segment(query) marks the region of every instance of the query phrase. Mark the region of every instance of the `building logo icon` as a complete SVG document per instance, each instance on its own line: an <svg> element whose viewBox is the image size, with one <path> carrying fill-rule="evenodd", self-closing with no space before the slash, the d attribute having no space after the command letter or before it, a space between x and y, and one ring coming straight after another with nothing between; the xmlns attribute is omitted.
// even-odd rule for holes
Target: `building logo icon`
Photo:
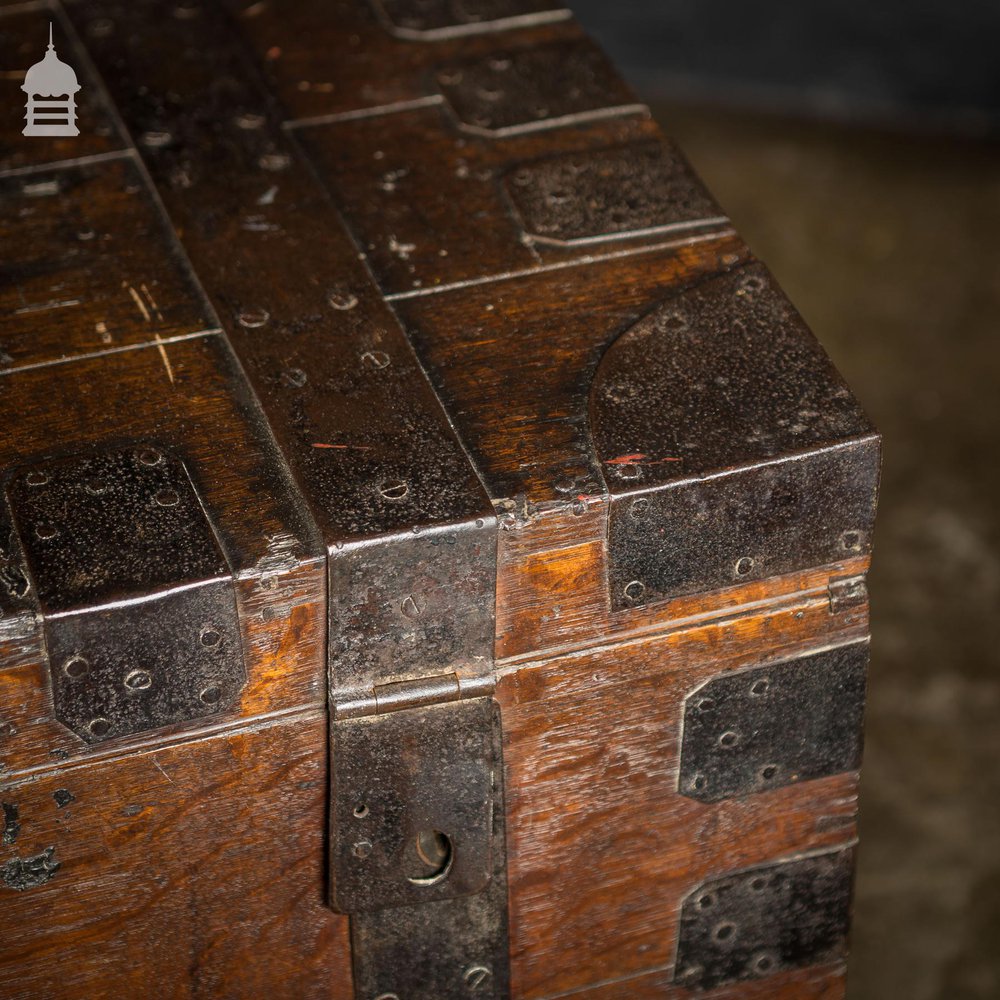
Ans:
<svg viewBox="0 0 1000 1000"><path fill-rule="evenodd" d="M52 40L52 26L50 22L49 42L47 51L43 59L29 68L21 89L27 94L26 111L26 124L22 134L28 136L77 136L75 95L81 88L73 69L58 58Z"/></svg>

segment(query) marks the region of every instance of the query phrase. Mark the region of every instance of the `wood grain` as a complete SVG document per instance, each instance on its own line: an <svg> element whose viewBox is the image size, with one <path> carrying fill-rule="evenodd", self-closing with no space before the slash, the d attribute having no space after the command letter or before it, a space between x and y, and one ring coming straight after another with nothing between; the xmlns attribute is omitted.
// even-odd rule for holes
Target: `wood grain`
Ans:
<svg viewBox="0 0 1000 1000"><path fill-rule="evenodd" d="M135 164L128 159L0 177L0 241L4 248L4 279L0 286L0 315L4 320L0 341L0 373L28 364L38 364L193 334L213 328L217 322L194 283Z"/></svg>
<svg viewBox="0 0 1000 1000"><path fill-rule="evenodd" d="M708 805L677 794L681 706L684 697L707 679L723 672L865 637L865 620L845 626L821 599L755 615L736 615L732 619L510 668L502 674L497 696L503 707L508 798L508 854L514 996L543 998L670 964L673 960L681 899L708 877L854 840L858 774L847 773Z"/></svg>
<svg viewBox="0 0 1000 1000"><path fill-rule="evenodd" d="M660 132L648 116L638 115L498 139L465 134L456 129L448 109L440 105L298 129L297 134L328 180L385 293L394 294L533 268L542 260L563 261L593 255L594 246L561 249L529 247L500 182L518 164L545 155L585 152L657 136Z"/></svg>
<svg viewBox="0 0 1000 1000"><path fill-rule="evenodd" d="M247 0L224 0L261 64L270 85L294 118L343 114L426 98L436 92L432 70L457 59L480 59L495 52L531 48L548 42L583 38L581 27L571 20L535 27L503 31L489 30L456 38L418 42L393 36L377 16L374 5L366 0L302 0L292 3L258 5Z"/></svg>
<svg viewBox="0 0 1000 1000"><path fill-rule="evenodd" d="M21 829L14 843L0 847L0 864L37 856L50 848L58 868L47 883L19 892L0 887L4 928L0 943L0 994L9 1000L33 1000L38 997L270 997L348 1000L352 997L347 920L324 906L324 840L326 800L325 713L315 711L229 734L130 753L87 766L69 766L3 789L3 801L17 805ZM61 807L55 793L62 791L73 798Z"/></svg>

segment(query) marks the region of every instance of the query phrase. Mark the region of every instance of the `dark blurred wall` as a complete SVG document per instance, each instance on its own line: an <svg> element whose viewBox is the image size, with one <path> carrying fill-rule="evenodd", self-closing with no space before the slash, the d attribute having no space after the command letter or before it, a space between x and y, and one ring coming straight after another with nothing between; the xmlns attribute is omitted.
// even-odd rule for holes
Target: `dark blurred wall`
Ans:
<svg viewBox="0 0 1000 1000"><path fill-rule="evenodd" d="M981 134L1000 132L1000 0L756 0L619 0L569 0L578 17L605 46L644 98L707 102L877 124Z"/></svg>

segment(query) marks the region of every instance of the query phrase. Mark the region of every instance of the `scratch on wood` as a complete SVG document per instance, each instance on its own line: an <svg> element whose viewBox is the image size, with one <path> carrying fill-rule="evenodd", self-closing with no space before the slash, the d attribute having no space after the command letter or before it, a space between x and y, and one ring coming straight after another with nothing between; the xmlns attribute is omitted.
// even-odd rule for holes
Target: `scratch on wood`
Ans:
<svg viewBox="0 0 1000 1000"><path fill-rule="evenodd" d="M76 299L68 299L66 300L53 300L48 302L28 305L15 310L14 315L19 315L75 306L80 304L82 300Z"/></svg>
<svg viewBox="0 0 1000 1000"><path fill-rule="evenodd" d="M151 322L151 317L144 301L135 288L124 281L122 286L127 288L129 293L146 322Z"/></svg>
<svg viewBox="0 0 1000 1000"><path fill-rule="evenodd" d="M168 774L154 757L152 761L154 766L166 779L171 785L175 784Z"/></svg>
<svg viewBox="0 0 1000 1000"><path fill-rule="evenodd" d="M167 352L166 347L159 334L155 334L155 341L171 384L174 384L175 380L174 374Z"/></svg>
<svg viewBox="0 0 1000 1000"><path fill-rule="evenodd" d="M163 322L163 317L156 301L146 285L143 283L139 286L142 292L153 311L159 321Z"/></svg>

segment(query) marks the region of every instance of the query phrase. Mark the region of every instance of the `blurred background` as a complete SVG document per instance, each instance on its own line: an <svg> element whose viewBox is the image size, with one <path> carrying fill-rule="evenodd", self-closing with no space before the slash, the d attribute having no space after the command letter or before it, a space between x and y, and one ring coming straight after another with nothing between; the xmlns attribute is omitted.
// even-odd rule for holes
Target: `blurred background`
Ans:
<svg viewBox="0 0 1000 1000"><path fill-rule="evenodd" d="M873 644L861 813L861 847L849 981L849 1000L970 1000L1000 996L1000 415L1000 3L886 0L819 5L782 1L637 0L615 6L603 0L573 0L574 11L623 68L668 133L676 138L755 251L769 264L883 432L885 459L872 574Z"/></svg>

